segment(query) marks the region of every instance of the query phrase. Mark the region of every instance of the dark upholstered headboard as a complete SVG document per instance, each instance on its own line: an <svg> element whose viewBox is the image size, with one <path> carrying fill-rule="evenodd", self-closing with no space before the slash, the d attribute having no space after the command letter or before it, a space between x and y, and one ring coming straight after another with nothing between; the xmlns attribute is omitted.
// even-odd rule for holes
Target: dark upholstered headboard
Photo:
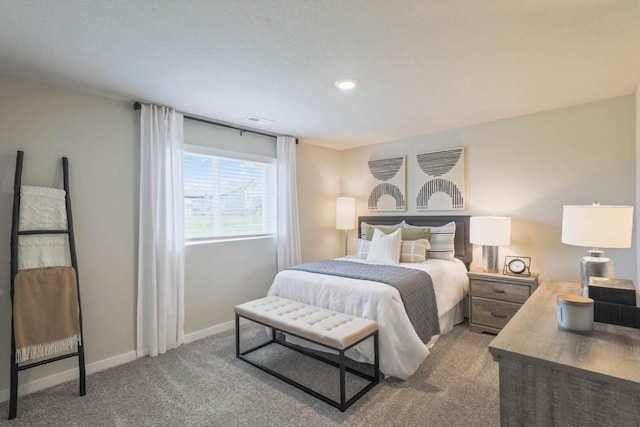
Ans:
<svg viewBox="0 0 640 427"><path fill-rule="evenodd" d="M456 223L456 231L454 240L455 250L455 256L466 264L467 269L469 269L472 259L473 250L470 241L470 216L455 216L362 216L358 218L358 237L361 233L360 226L363 221L369 224L376 225L390 225L399 223L404 220L406 223L417 226L431 226L435 227L445 225L453 221Z"/></svg>

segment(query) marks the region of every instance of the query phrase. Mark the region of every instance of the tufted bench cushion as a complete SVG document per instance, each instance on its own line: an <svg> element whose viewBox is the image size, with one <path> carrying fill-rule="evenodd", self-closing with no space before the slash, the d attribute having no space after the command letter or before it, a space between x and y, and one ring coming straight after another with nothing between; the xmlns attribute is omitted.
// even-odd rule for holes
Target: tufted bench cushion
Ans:
<svg viewBox="0 0 640 427"><path fill-rule="evenodd" d="M340 350L344 349L361 340L379 329L376 321L357 317L317 307L283 298L271 296L251 301L235 307L235 312L241 316L275 328L284 332L288 332L317 343Z"/></svg>

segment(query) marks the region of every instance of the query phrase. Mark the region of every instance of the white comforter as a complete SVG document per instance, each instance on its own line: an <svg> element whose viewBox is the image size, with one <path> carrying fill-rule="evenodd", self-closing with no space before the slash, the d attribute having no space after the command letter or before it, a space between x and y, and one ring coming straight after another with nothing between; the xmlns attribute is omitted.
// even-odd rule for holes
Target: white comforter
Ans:
<svg viewBox="0 0 640 427"><path fill-rule="evenodd" d="M385 375L405 379L414 373L429 353L428 346L423 343L414 330L407 315L399 293L396 288L382 283L292 270L284 270L277 274L268 293L269 296L278 296L341 312L375 320L379 323L380 369ZM434 260L413 264L404 263L400 266L423 270L429 274L433 280L439 316L457 306L467 293L468 281L464 264L456 258L454 261ZM348 352L348 356L354 359L369 362L373 362L373 344L368 339ZM350 261L367 262L357 258L346 257L341 259Z"/></svg>

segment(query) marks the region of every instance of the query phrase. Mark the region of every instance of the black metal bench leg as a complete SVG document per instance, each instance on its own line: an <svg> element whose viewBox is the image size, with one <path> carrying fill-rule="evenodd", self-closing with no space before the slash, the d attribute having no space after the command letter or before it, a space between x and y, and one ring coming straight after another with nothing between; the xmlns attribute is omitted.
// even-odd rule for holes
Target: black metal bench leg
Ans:
<svg viewBox="0 0 640 427"><path fill-rule="evenodd" d="M240 334L239 315L235 313L235 327L236 347L236 358L238 358L240 354Z"/></svg>
<svg viewBox="0 0 640 427"><path fill-rule="evenodd" d="M374 340L374 367L375 371L374 374L375 379L375 383L378 384L380 380L379 361L379 341L378 332L376 331L373 338Z"/></svg>
<svg viewBox="0 0 640 427"><path fill-rule="evenodd" d="M345 353L343 349L340 353L340 409L343 413L346 409L345 402L346 402L345 377Z"/></svg>

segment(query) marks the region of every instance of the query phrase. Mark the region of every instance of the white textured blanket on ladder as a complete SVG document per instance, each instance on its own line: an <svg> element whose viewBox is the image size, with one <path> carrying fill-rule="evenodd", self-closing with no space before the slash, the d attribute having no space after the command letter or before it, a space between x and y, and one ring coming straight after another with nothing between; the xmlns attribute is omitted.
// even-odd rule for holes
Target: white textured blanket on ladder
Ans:
<svg viewBox="0 0 640 427"><path fill-rule="evenodd" d="M54 188L27 186L22 185L20 192L20 204L19 231L42 230L67 230L67 223L65 199L66 194L64 190ZM17 269L21 270L59 266L70 266L71 264L68 236L61 234L54 234L50 235L23 235L19 237L18 254L19 264Z"/></svg>

